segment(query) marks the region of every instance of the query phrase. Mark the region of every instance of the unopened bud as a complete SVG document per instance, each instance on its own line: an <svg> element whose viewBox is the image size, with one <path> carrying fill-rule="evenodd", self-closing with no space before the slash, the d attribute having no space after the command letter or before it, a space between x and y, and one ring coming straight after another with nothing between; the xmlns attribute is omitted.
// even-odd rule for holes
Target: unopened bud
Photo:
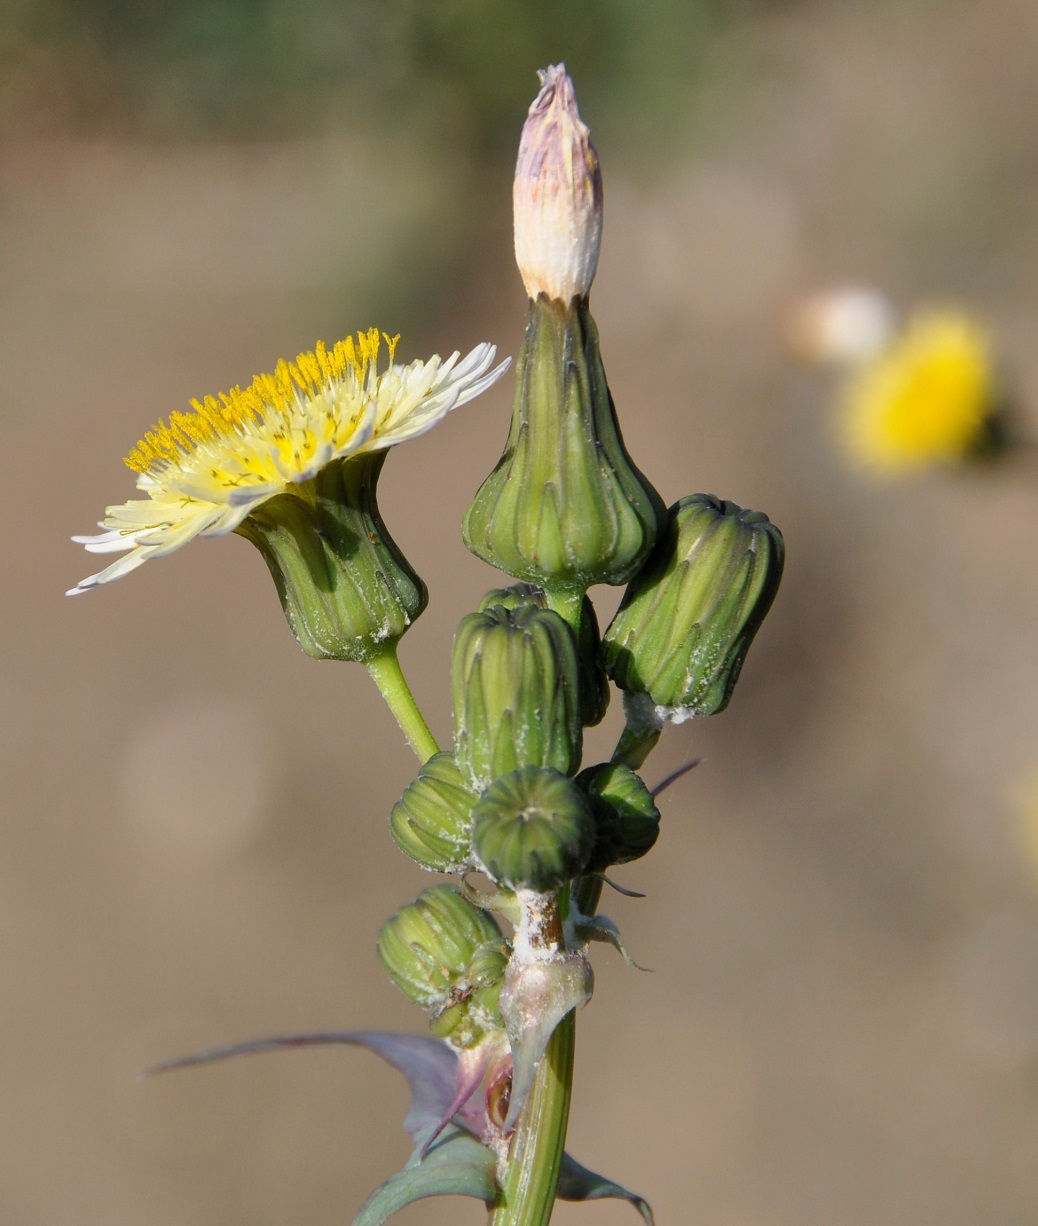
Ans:
<svg viewBox="0 0 1038 1226"><path fill-rule="evenodd" d="M458 1051L471 1049L490 1033L505 1029L499 1003L509 959L507 945L502 939L478 948L463 973L454 980L448 1001L434 1014L430 1026L432 1033Z"/></svg>
<svg viewBox="0 0 1038 1226"><path fill-rule="evenodd" d="M465 784L452 753L440 753L428 760L391 811L389 822L391 834L398 846L417 863L432 871L447 873L464 872L470 865L471 810L477 796Z"/></svg>
<svg viewBox="0 0 1038 1226"><path fill-rule="evenodd" d="M455 988L463 981L476 954L483 946L501 942L500 930L488 914L468 901L453 887L437 886L425 891L413 902L403 907L383 925L378 940L378 954L388 975L408 998L425 1008L439 1012L450 1002Z"/></svg>
<svg viewBox="0 0 1038 1226"><path fill-rule="evenodd" d="M541 299L529 304L526 333L516 368L516 391L509 434L501 461L476 493L462 524L466 546L481 559L513 576L553 591L583 592L596 583L624 584L641 565L661 533L667 512L658 494L633 462L624 444L601 358L597 329L585 301L566 305Z"/></svg>
<svg viewBox="0 0 1038 1226"><path fill-rule="evenodd" d="M524 889L546 894L583 872L594 843L595 825L589 801L572 780L554 770L525 767L496 780L481 796L473 812L473 846L478 859L494 883L513 890Z"/></svg>
<svg viewBox="0 0 1038 1226"><path fill-rule="evenodd" d="M594 726L602 720L607 710L610 696L608 681L599 662L601 639L596 613L591 601L586 595L582 602L577 637L580 671L580 694L581 720L585 727ZM498 605L513 610L523 604L532 604L542 609L550 607L544 589L532 584L520 583L507 588L495 589L487 593L480 602L478 611L485 611Z"/></svg>
<svg viewBox="0 0 1038 1226"><path fill-rule="evenodd" d="M589 795L596 822L595 846L588 866L589 871L601 871L611 865L625 863L643 856L652 848L658 838L660 814L649 789L636 773L624 765L609 763L588 768L579 774L575 781Z"/></svg>
<svg viewBox="0 0 1038 1226"><path fill-rule="evenodd" d="M572 81L561 64L540 71L541 89L531 106L522 132L514 183L514 227L516 260L529 297L534 300L541 294L567 303L588 293L597 268L602 228L602 183L596 151L590 140L590 130L579 117Z"/></svg>
<svg viewBox="0 0 1038 1226"><path fill-rule="evenodd" d="M643 569L633 579L613 620L604 635L603 652L606 671L620 688L635 696L646 696L655 706L657 718L679 722L694 715L708 715L721 711L728 703L750 645L776 594L783 568L784 548L781 534L765 515L707 495L692 495L671 507L669 527Z"/></svg>
<svg viewBox="0 0 1038 1226"><path fill-rule="evenodd" d="M569 626L557 613L524 603L513 610L500 606L468 615L459 625L453 647L452 678L456 758L464 780L475 790L480 792L497 778L525 765L551 767L570 776L579 768L582 744L579 687L580 676L576 640Z"/></svg>

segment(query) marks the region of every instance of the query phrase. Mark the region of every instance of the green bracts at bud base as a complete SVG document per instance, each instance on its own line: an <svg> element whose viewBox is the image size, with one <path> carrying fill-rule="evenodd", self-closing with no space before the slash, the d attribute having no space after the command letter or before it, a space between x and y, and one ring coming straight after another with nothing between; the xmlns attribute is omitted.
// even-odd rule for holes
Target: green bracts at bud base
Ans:
<svg viewBox="0 0 1038 1226"><path fill-rule="evenodd" d="M581 721L586 728L600 723L607 711L610 695L608 680L599 663L601 638L596 614L591 600L585 595L581 605L577 641L580 669L580 691ZM512 609L531 603L544 610L549 607L547 596L542 588L532 584L520 583L507 588L490 590L480 601L479 611L485 611L496 606Z"/></svg>
<svg viewBox="0 0 1038 1226"><path fill-rule="evenodd" d="M541 297L529 303L526 333L517 364L517 385L510 431L503 457L477 493L462 522L465 544L479 557L516 578L540 584L549 591L584 591L594 583L625 584L649 553L665 523L664 503L626 453L601 360L597 331L585 298L564 302Z"/></svg>
<svg viewBox="0 0 1038 1226"><path fill-rule="evenodd" d="M781 534L764 513L749 511L710 495L694 495L681 499L671 508L668 529L645 566L632 581L602 643L606 672L622 690L651 699L659 718L677 722L694 715L711 715L724 709L736 684L746 653L776 594L783 570L784 548Z"/></svg>
<svg viewBox="0 0 1038 1226"><path fill-rule="evenodd" d="M501 932L488 914L465 899L451 886L437 886L425 891L413 902L403 907L383 925L378 938L378 955L390 978L410 1000L428 1009L441 1010L449 1003L478 951L487 944L498 944L502 939Z"/></svg>
<svg viewBox="0 0 1038 1226"><path fill-rule="evenodd" d="M440 753L427 761L391 811L389 822L392 837L403 852L427 870L447 873L465 872L470 866L471 811L477 797L465 784L452 753Z"/></svg>
<svg viewBox="0 0 1038 1226"><path fill-rule="evenodd" d="M457 1050L464 1050L474 1046L490 1032L504 1030L504 1021L499 1010L499 1000L509 959L508 945L502 940L479 947L464 973L454 984L449 1001L434 1014L430 1026L432 1033Z"/></svg>
<svg viewBox="0 0 1038 1226"><path fill-rule="evenodd" d="M590 803L575 782L555 770L525 767L496 780L483 794L473 812L473 849L486 872L497 884L512 890L528 889L543 893L557 888L585 870L595 839L595 823Z"/></svg>
<svg viewBox="0 0 1038 1226"><path fill-rule="evenodd" d="M589 796L596 823L595 845L588 865L588 871L599 872L612 865L625 863L643 856L652 848L658 838L660 814L649 789L638 775L625 765L608 763L588 768L578 774L575 781Z"/></svg>
<svg viewBox="0 0 1038 1226"><path fill-rule="evenodd" d="M463 778L475 791L481 791L499 777L525 765L551 767L570 776L579 768L582 745L579 687L580 675L576 640L568 624L558 614L527 603L511 609L500 606L467 615L459 625L453 646L452 681L455 756Z"/></svg>
<svg viewBox="0 0 1038 1226"><path fill-rule="evenodd" d="M427 605L427 590L387 532L376 504L376 483L387 453L383 451L328 465L315 478L261 504L235 530L259 547L275 582L288 623L304 652L314 658L365 662L382 653L389 644L399 639Z"/></svg>

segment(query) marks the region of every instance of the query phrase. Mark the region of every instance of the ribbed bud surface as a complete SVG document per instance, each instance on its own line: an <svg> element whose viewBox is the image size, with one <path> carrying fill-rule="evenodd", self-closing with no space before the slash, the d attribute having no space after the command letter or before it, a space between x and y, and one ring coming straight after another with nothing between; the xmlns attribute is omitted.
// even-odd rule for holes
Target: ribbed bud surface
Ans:
<svg viewBox="0 0 1038 1226"><path fill-rule="evenodd" d="M452 753L440 753L427 761L391 811L389 822L391 834L400 849L426 869L446 873L464 872L470 865L471 811L477 797L465 784Z"/></svg>
<svg viewBox="0 0 1038 1226"><path fill-rule="evenodd" d="M449 1001L436 1012L431 1022L431 1032L458 1050L464 1050L475 1045L490 1032L503 1030L504 1022L499 1009L499 1001L509 960L508 947L502 939L477 950L462 976L455 980Z"/></svg>
<svg viewBox="0 0 1038 1226"><path fill-rule="evenodd" d="M450 1001L457 985L463 982L475 955L483 946L501 942L500 930L488 914L467 901L451 886L438 886L425 891L413 902L403 907L383 925L378 940L378 954L388 975L407 997L423 1007L436 1011L443 1009Z"/></svg>
<svg viewBox="0 0 1038 1226"><path fill-rule="evenodd" d="M276 585L288 623L304 652L313 658L366 661L381 653L387 644L399 639L427 605L427 589L391 538L381 518L376 501L377 480L386 451L327 465L315 479L258 506L236 530L260 548Z"/></svg>
<svg viewBox="0 0 1038 1226"><path fill-rule="evenodd" d="M577 638L580 672L580 692L581 720L585 727L595 726L603 719L608 708L610 693L609 682L599 662L601 639L595 608L586 595L582 602ZM491 590L480 600L479 611L485 611L498 606L513 610L524 604L532 604L542 609L550 607L543 588L527 583L520 583L510 587Z"/></svg>
<svg viewBox="0 0 1038 1226"><path fill-rule="evenodd" d="M496 780L482 795L473 812L473 846L477 857L489 876L498 884L512 890L527 889L542 893L555 889L583 871L594 843L595 825L589 802L574 781L554 770L525 767Z"/></svg>
<svg viewBox="0 0 1038 1226"><path fill-rule="evenodd" d="M595 818L596 828L595 844L588 867L589 871L601 871L611 865L624 863L639 858L651 849L658 838L660 815L650 791L640 777L628 767L613 762L588 768L579 774L575 781L588 795Z"/></svg>
<svg viewBox="0 0 1038 1226"><path fill-rule="evenodd" d="M542 298L530 303L526 333L517 364L517 385L510 430L503 457L477 493L462 523L466 546L479 557L508 574L550 590L584 591L595 583L624 584L649 554L665 524L666 510L657 493L633 463L624 446L600 356L597 330L585 301L566 304Z"/></svg>
<svg viewBox="0 0 1038 1226"><path fill-rule="evenodd" d="M667 531L645 566L631 581L620 607L604 636L603 654L606 671L622 690L651 699L660 718L678 721L691 716L715 714L727 705L751 642L773 601L783 570L784 548L781 534L764 514L747 510L709 495L692 495L672 506Z"/></svg>
<svg viewBox="0 0 1038 1226"><path fill-rule="evenodd" d="M475 791L481 791L496 779L524 765L551 767L570 776L579 768L582 743L579 688L580 674L575 637L566 622L554 612L527 603L512 609L499 606L464 617L455 636L452 664L455 753L462 776Z"/></svg>

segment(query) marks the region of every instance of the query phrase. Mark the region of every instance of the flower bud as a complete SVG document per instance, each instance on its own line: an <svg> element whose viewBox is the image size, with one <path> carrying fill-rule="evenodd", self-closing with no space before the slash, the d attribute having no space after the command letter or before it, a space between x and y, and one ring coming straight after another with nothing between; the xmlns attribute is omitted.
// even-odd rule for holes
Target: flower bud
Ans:
<svg viewBox="0 0 1038 1226"><path fill-rule="evenodd" d="M431 1032L458 1050L470 1049L492 1032L504 1030L504 1022L498 1005L508 964L508 947L502 939L482 946L476 951L462 976L455 980L447 1003L436 1012L431 1023Z"/></svg>
<svg viewBox="0 0 1038 1226"><path fill-rule="evenodd" d="M304 652L314 658L367 662L400 638L427 605L427 590L386 530L376 503L376 481L387 454L386 450L327 465L315 478L271 499L254 509L236 530L259 548L273 577L288 623Z"/></svg>
<svg viewBox="0 0 1038 1226"><path fill-rule="evenodd" d="M609 763L585 769L574 780L588 795L595 818L596 828L595 844L588 866L588 871L599 872L612 865L625 863L643 856L652 848L658 838L660 815L650 791L640 777L624 765Z"/></svg>
<svg viewBox="0 0 1038 1226"><path fill-rule="evenodd" d="M517 383L509 436L502 459L478 491L462 522L466 547L485 561L512 576L554 591L582 592L595 583L624 584L647 557L664 526L667 514L658 494L633 463L624 446L601 359L597 331L585 300L566 304L541 298L529 304L526 333L517 364Z"/></svg>
<svg viewBox="0 0 1038 1226"><path fill-rule="evenodd" d="M499 943L502 938L497 925L487 913L466 900L454 887L438 886L425 891L413 902L403 907L383 925L378 938L378 955L390 978L410 1000L430 1010L439 1011L449 1004L458 985L463 983L477 952L485 945Z"/></svg>
<svg viewBox="0 0 1038 1226"><path fill-rule="evenodd" d="M602 228L602 183L596 151L590 141L590 130L579 118L572 81L561 64L540 71L541 89L530 108L520 141L513 191L516 260L529 297L534 300L540 295L565 302L588 293L597 268Z"/></svg>
<svg viewBox="0 0 1038 1226"><path fill-rule="evenodd" d="M603 719L607 710L610 696L608 681L599 663L601 640L597 617L592 603L586 595L582 602L577 637L580 671L580 691L581 721L585 727L595 726ZM532 604L544 610L549 607L545 591L535 585L523 583L506 588L490 590L479 603L479 611L485 611L499 605L513 610L523 604Z"/></svg>
<svg viewBox="0 0 1038 1226"><path fill-rule="evenodd" d="M695 495L682 499L671 508L669 528L644 567L632 581L603 639L605 671L623 691L652 700L658 718L679 722L694 715L710 715L726 707L750 645L775 596L783 569L784 549L781 535L764 514L747 510L709 495Z"/></svg>
<svg viewBox="0 0 1038 1226"><path fill-rule="evenodd" d="M456 759L464 781L480 792L498 777L526 765L551 767L571 776L579 766L582 743L579 690L580 677L576 641L567 623L556 613L527 604L511 609L500 606L466 616L459 626L453 647L452 676Z"/></svg>
<svg viewBox="0 0 1038 1226"><path fill-rule="evenodd" d="M452 753L440 753L428 760L391 811L389 822L391 835L401 850L427 870L446 873L461 873L470 867L471 812L477 796L465 784Z"/></svg>
<svg viewBox="0 0 1038 1226"><path fill-rule="evenodd" d="M583 872L594 844L595 824L589 801L572 780L554 770L526 766L498 779L487 788L473 810L473 847L478 859L494 883L513 890L525 889L545 894Z"/></svg>

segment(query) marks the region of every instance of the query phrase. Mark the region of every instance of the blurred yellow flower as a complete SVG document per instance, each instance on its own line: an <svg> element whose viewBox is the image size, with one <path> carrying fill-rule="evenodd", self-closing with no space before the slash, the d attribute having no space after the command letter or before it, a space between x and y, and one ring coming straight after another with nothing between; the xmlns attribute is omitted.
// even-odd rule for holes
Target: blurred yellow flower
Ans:
<svg viewBox="0 0 1038 1226"><path fill-rule="evenodd" d="M331 462L385 449L426 432L452 409L478 396L505 371L508 361L491 369L496 347L482 343L459 362L459 354L401 365L394 362L397 338L385 337L389 361L384 371L377 368L382 336L376 328L341 341L328 351L322 343L290 362L280 362L272 374L258 375L249 387L193 402L193 413L174 413L147 433L125 460L138 475L136 487L148 496L108 507L98 535L72 538L92 553L120 553L117 561L77 584L68 594L80 593L131 572L147 560L174 552L195 537L231 533L261 504L288 489L310 481Z"/></svg>
<svg viewBox="0 0 1038 1226"><path fill-rule="evenodd" d="M876 472L895 474L934 465L965 460L983 448L998 407L995 370L989 338L983 328L966 316L951 310L917 312L878 355L861 363L849 374L843 397L841 426L847 450L854 459Z"/></svg>

